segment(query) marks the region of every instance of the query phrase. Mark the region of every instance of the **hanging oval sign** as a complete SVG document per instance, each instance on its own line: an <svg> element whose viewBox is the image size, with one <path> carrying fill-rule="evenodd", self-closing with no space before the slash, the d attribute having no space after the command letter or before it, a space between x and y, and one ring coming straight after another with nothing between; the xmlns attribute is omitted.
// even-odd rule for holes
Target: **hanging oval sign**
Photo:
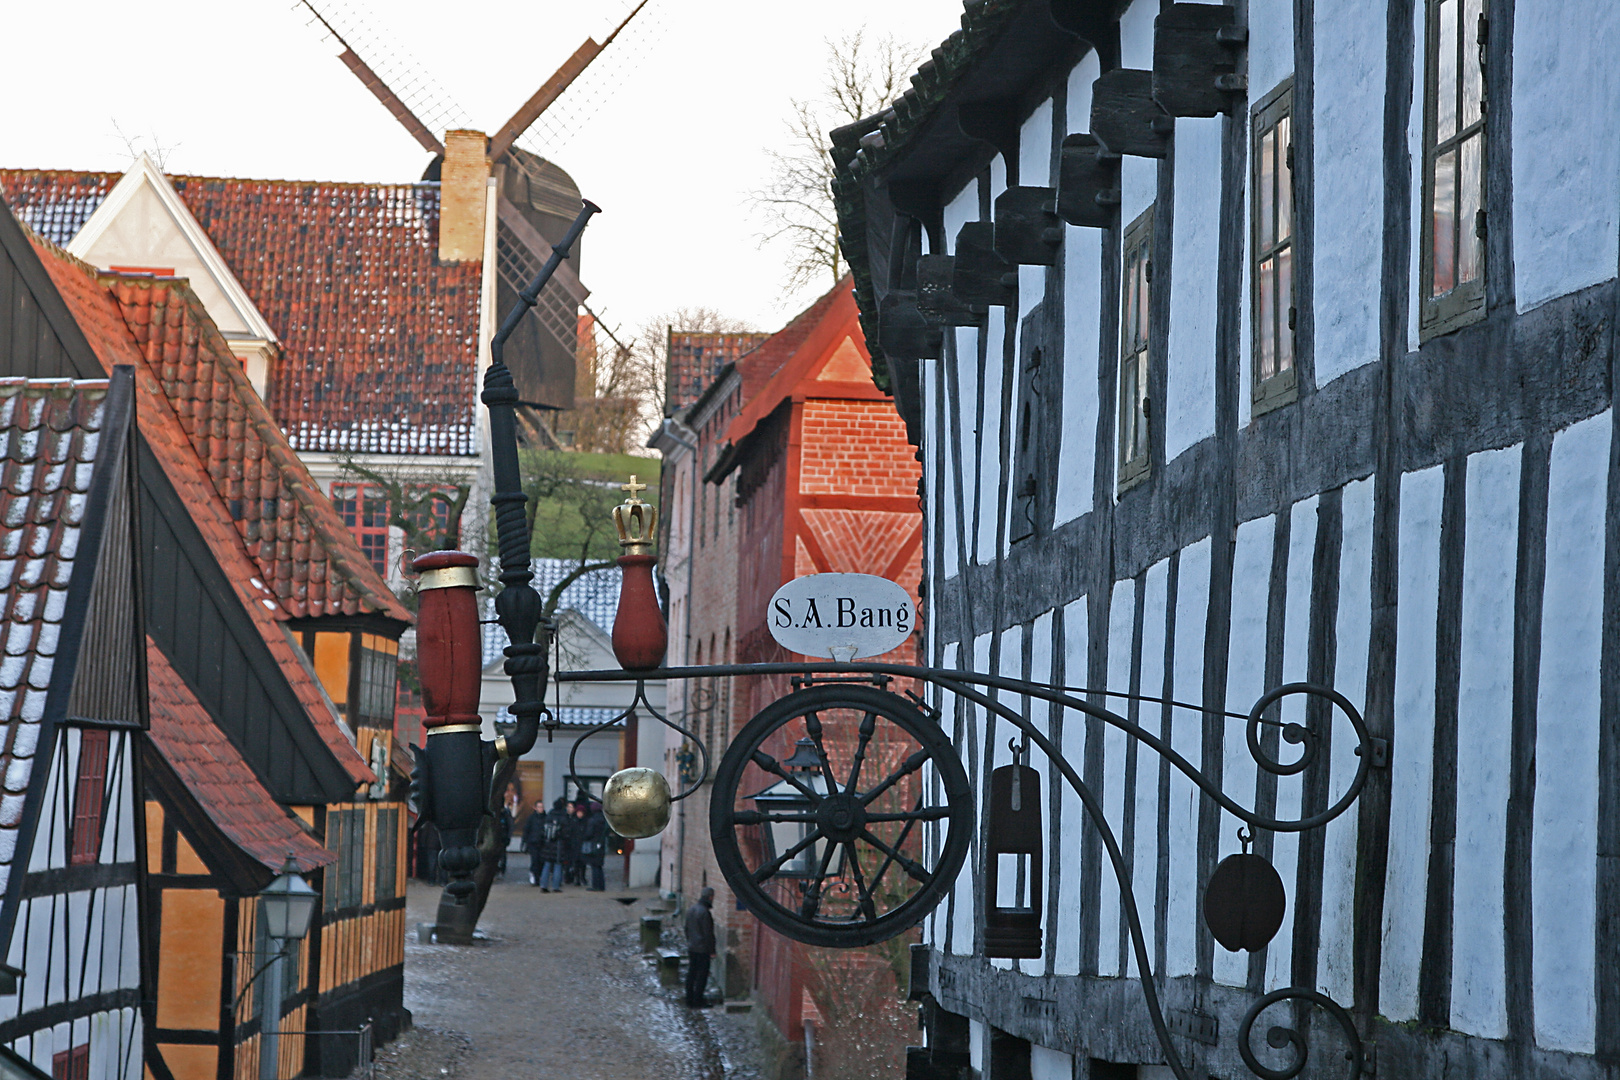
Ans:
<svg viewBox="0 0 1620 1080"><path fill-rule="evenodd" d="M1204 919L1213 936L1228 951L1256 951L1266 946L1280 929L1286 910L1286 894L1280 876L1265 858L1256 854L1230 854L1217 867L1206 886L1204 897Z"/></svg>
<svg viewBox="0 0 1620 1080"><path fill-rule="evenodd" d="M881 655L902 644L915 627L915 612L911 598L903 587L882 576L850 573L823 573L799 577L782 585L772 597L766 618L775 641L791 652L843 662Z"/></svg>

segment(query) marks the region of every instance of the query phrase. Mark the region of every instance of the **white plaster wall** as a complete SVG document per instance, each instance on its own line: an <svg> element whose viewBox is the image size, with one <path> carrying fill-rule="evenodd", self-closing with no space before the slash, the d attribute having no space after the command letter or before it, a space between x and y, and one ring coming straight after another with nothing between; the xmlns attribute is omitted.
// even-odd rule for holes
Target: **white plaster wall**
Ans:
<svg viewBox="0 0 1620 1080"><path fill-rule="evenodd" d="M1431 808L1436 630L1439 560L1439 531L1444 482L1440 466L1403 476L1400 497L1397 637L1393 731L1391 742L1391 799L1389 846L1385 887L1387 896L1415 898L1425 896ZM1418 976L1423 937L1424 905L1413 903L1385 904L1379 1004L1383 1015L1397 1022L1416 1017Z"/></svg>
<svg viewBox="0 0 1620 1080"><path fill-rule="evenodd" d="M1506 1038L1503 894L1507 798L1510 784L1514 655L1514 607L1521 453L1519 446L1470 456L1466 482L1467 526L1462 589L1457 767L1456 837L1454 863L1451 1023L1457 1030L1489 1038Z"/></svg>
<svg viewBox="0 0 1620 1080"><path fill-rule="evenodd" d="M947 580L959 573L962 536L959 526L958 483L969 483L961 472L961 443L950 431L953 420L959 420L961 413L952 403L947 384L946 365L959 369L960 333L952 333L946 337L946 347L951 350L936 372L937 391L944 404L944 425L938 434L942 447L942 472L935 505L942 539L942 551L940 557L940 571Z"/></svg>
<svg viewBox="0 0 1620 1080"><path fill-rule="evenodd" d="M1266 633L1275 520L1267 515L1238 525L1233 556L1232 598L1226 708L1231 712L1246 713L1265 691ZM1246 726L1241 720L1227 719L1223 749L1223 791L1244 807L1255 807L1258 769L1247 748ZM1217 981L1234 987L1247 984L1248 952L1229 952L1216 945L1212 974ZM1243 822L1230 815L1223 815L1219 826L1218 849L1221 859L1242 849L1236 833Z"/></svg>
<svg viewBox="0 0 1620 1080"><path fill-rule="evenodd" d="M1109 614L1109 633L1106 688L1118 691L1128 690L1131 672L1134 620L1134 580L1115 582ZM1126 808L1125 769L1128 740L1124 732L1106 724L1103 729L1103 788L1101 795L1106 820L1115 831L1117 841L1122 842ZM1099 938L1098 973L1107 977L1119 974L1119 943L1122 920L1121 896L1118 879L1112 867L1105 864L1102 870L1099 900ZM1129 704L1122 699L1109 698L1104 707L1126 716ZM1139 753L1139 762L1147 757L1147 753ZM1072 677L1069 685L1080 685Z"/></svg>
<svg viewBox="0 0 1620 1080"><path fill-rule="evenodd" d="M1547 1048L1585 1053L1595 1050L1595 950L1600 678L1607 477L1613 416L1607 411L1564 430L1554 440L1550 464L1547 543L1535 757L1536 766L1532 861L1533 988L1536 1043Z"/></svg>
<svg viewBox="0 0 1620 1080"><path fill-rule="evenodd" d="M1061 256L1064 268L1062 430L1059 451L1063 467L1058 470L1054 518L1056 525L1080 516L1092 509L1098 410L1098 373L1100 321L1102 230L1064 225ZM1089 125L1091 85L1099 70L1095 52L1090 52L1072 69L1068 82L1067 112L1071 129Z"/></svg>
<svg viewBox="0 0 1620 1080"><path fill-rule="evenodd" d="M1120 66L1125 68L1150 69L1152 65L1154 22L1160 10L1157 0L1136 0L1119 19L1121 58Z"/></svg>
<svg viewBox="0 0 1620 1080"><path fill-rule="evenodd" d="M957 440L948 448L949 460L946 476L950 478L959 473L962 486L962 523L970 531L973 523L973 508L977 503L977 468L968 465L978 463L977 431L978 369L978 329L973 327L957 327L949 336L954 353L953 362L957 380ZM962 224L978 219L978 185L976 181L968 184L944 207L943 218L947 252L954 250L955 238ZM971 551L970 543L958 533L956 509L956 487L954 481L950 485L950 505L944 571L948 578L957 575L965 546Z"/></svg>
<svg viewBox="0 0 1620 1080"><path fill-rule="evenodd" d="M1052 839L1062 855L1057 910L1057 941L1054 958L1054 972L1060 975L1078 975L1082 899L1081 882L1081 829L1074 824L1084 819L1084 810L1078 796L1066 782L1061 787L1061 819L1064 824L1061 835ZM1088 604L1086 597L1079 597L1063 609L1065 648L1065 684L1086 685L1089 641ZM1085 726L1083 713L1065 712L1060 747L1069 762L1084 762ZM1122 586L1129 590L1132 582L1115 584L1114 592L1116 601Z"/></svg>
<svg viewBox="0 0 1620 1080"><path fill-rule="evenodd" d="M1132 887L1141 917L1144 940L1149 960L1156 952L1155 921L1159 835L1158 815L1159 757L1156 753L1139 749L1135 791L1135 853L1133 863ZM1148 569L1143 587L1143 631L1140 664L1141 694L1160 697L1165 684L1164 657L1167 627L1168 560L1154 564ZM1144 730L1161 737L1164 733L1163 710L1145 702L1139 713L1139 723ZM1130 976L1140 975L1133 947L1127 953Z"/></svg>
<svg viewBox="0 0 1620 1080"><path fill-rule="evenodd" d="M1368 651L1370 646L1373 480L1365 479L1345 485L1342 498L1342 531L1334 686L1361 712L1365 709ZM1358 823L1355 805L1325 827L1321 930L1318 971L1322 991L1340 1002L1353 998L1353 911ZM1329 801L1336 801L1348 788L1359 764L1354 732L1344 715L1333 712Z"/></svg>
<svg viewBox="0 0 1620 1080"><path fill-rule="evenodd" d="M993 306L988 309L985 334L986 344L981 394L984 402L978 464L978 519L975 560L985 565L997 558L998 517L1002 509L1000 476L1003 457L1001 445L1001 425L1012 403L1004 400L1002 392L1004 364L1003 355L1006 312L1005 307ZM1016 396L1017 382L1014 378L1009 397Z"/></svg>
<svg viewBox="0 0 1620 1080"><path fill-rule="evenodd" d="M1386 74L1386 16L1384 4L1328 3L1315 5L1316 68L1314 73L1316 114L1314 118L1315 236L1314 290L1316 383L1322 387L1341 374L1378 359L1384 187L1382 137Z"/></svg>
<svg viewBox="0 0 1620 1080"><path fill-rule="evenodd" d="M1198 812L1201 795L1180 770L1171 769L1169 821L1170 862L1166 933L1166 974L1172 977L1190 974L1195 970L1199 896L1197 846ZM1206 538L1181 550L1176 605L1173 698L1198 705L1203 700L1204 649L1210 579L1210 541ZM1202 758L1202 713L1196 709L1175 709L1171 741L1175 750L1197 768Z"/></svg>
<svg viewBox="0 0 1620 1080"><path fill-rule="evenodd" d="M1294 55L1293 0L1249 0L1247 25L1249 29L1247 55L1250 95L1251 100L1257 100L1269 94L1280 82L1294 71L1295 60Z"/></svg>
<svg viewBox="0 0 1620 1080"><path fill-rule="evenodd" d="M1283 682L1303 681L1306 677L1314 550L1318 523L1318 498L1314 497L1295 503L1290 512L1290 526L1284 606ZM1266 951L1266 986L1283 986L1291 984L1292 938L1296 907L1289 903L1281 927ZM1279 833L1274 836L1272 860L1290 897L1297 897L1298 833ZM1284 820L1301 817L1303 775L1277 777L1275 817ZM1279 703L1278 717L1285 722L1305 723L1305 700L1303 695L1291 695ZM1281 741L1278 752L1282 761L1296 760L1299 749Z"/></svg>
<svg viewBox="0 0 1620 1080"><path fill-rule="evenodd" d="M1004 630L1001 637L1001 651L995 673L1008 678L1021 678L1023 671L1023 625L1014 625ZM1008 740L1022 741L1022 735L1015 727L998 717L989 717L986 722L993 725L991 744L991 763L985 772L986 783L992 770L1013 763ZM1012 901L1014 883L1003 878L998 881L1001 896L987 899L1003 905ZM1016 711L1020 705L1020 698L999 692L995 697ZM1011 970L1015 962L1010 959L996 958L990 960L991 966ZM1042 799L1043 836L1050 836L1047 806ZM987 654L984 666L975 669L982 671L989 671Z"/></svg>
<svg viewBox="0 0 1620 1080"><path fill-rule="evenodd" d="M1520 312L1556 297L1614 277L1620 244L1620 68L1613 60L1620 49L1620 3L1574 4L1552 0L1526 0L1514 9L1512 110L1515 132L1512 167L1515 287ZM1578 109L1579 122L1572 122L1572 106Z"/></svg>
<svg viewBox="0 0 1620 1080"><path fill-rule="evenodd" d="M989 1039L988 1025L978 1019L969 1018L969 1042L970 1064L972 1068L982 1075L987 1063L987 1046Z"/></svg>
<svg viewBox="0 0 1620 1080"><path fill-rule="evenodd" d="M934 947L942 951L946 948L948 935L965 885L970 887L972 871L970 854L958 876L951 892L936 908L932 916L931 940ZM959 707L959 700L936 688L935 705L940 709L942 726L954 735L955 721ZM952 668L957 665L959 650L958 642L946 643L942 656L942 667ZM966 769L967 750L958 744L958 753ZM941 840L945 840L945 834L941 832Z"/></svg>
<svg viewBox="0 0 1620 1080"><path fill-rule="evenodd" d="M1072 1080L1074 1073L1074 1060L1072 1056L1037 1044L1031 1046L1030 1075L1031 1080Z"/></svg>
<svg viewBox="0 0 1620 1080"><path fill-rule="evenodd" d="M1214 433L1215 327L1219 229L1222 119L1182 118L1177 121L1174 169L1174 267L1167 351L1167 376L1163 417L1166 461Z"/></svg>
<svg viewBox="0 0 1620 1080"><path fill-rule="evenodd" d="M1053 127L1053 102L1050 97L1039 104L1021 126L1019 150L1018 181L1020 186L1042 187L1051 186L1051 162Z"/></svg>
<svg viewBox="0 0 1620 1080"><path fill-rule="evenodd" d="M975 908L974 883L980 858L979 838L975 836L960 877L952 915L953 922L950 938L951 952L963 955L972 954L975 925ZM964 725L964 735L958 744L964 756L964 764L974 788L975 808L982 806L980 760L982 713L974 707L965 706L962 713L969 718ZM990 636L984 633L974 640L972 670L987 672Z"/></svg>
<svg viewBox="0 0 1620 1080"><path fill-rule="evenodd" d="M1154 203L1157 193L1158 161L1150 158L1127 156L1121 160L1121 227L1127 227L1138 218L1145 209Z"/></svg>

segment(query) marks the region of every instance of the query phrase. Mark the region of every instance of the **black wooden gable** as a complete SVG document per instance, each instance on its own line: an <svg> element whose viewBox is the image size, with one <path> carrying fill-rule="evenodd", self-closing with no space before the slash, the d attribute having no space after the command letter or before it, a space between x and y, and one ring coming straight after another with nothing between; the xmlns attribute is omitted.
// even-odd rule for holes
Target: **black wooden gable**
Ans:
<svg viewBox="0 0 1620 1080"><path fill-rule="evenodd" d="M137 555L144 593L146 629L275 798L285 803L322 804L349 799L355 782L318 732L157 457L135 428L133 468L140 542ZM108 378L106 371L4 199L0 197L0 374L45 378Z"/></svg>

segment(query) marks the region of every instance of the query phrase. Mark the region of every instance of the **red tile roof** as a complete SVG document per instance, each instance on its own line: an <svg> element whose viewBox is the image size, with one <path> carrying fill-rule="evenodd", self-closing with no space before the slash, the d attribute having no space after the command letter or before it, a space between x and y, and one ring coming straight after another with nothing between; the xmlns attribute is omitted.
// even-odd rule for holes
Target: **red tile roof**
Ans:
<svg viewBox="0 0 1620 1080"><path fill-rule="evenodd" d="M667 337L666 378L666 411L671 412L684 408L696 401L726 364L737 362L769 338L770 334L746 332L716 333L678 330L671 328Z"/></svg>
<svg viewBox="0 0 1620 1080"><path fill-rule="evenodd" d="M236 846L271 870L279 870L290 853L300 870L306 872L334 861L334 856L319 843L263 788L250 767L212 719L155 643L148 636L147 653L151 743L209 817Z"/></svg>
<svg viewBox="0 0 1620 1080"><path fill-rule="evenodd" d="M105 381L0 379L0 546L0 765L0 893L5 891L16 849L25 800L43 724L47 695L71 578L109 384Z"/></svg>
<svg viewBox="0 0 1620 1080"><path fill-rule="evenodd" d="M318 733L357 784L375 780L280 623L288 614L259 576L261 569L249 555L244 540L156 374L147 363L109 287L98 280L93 269L42 242L36 242L42 262L95 353L109 371L115 364L131 364L136 370L136 414L140 432L158 460L254 622L278 666L303 705ZM170 288L185 288L181 282L168 282Z"/></svg>
<svg viewBox="0 0 1620 1080"><path fill-rule="evenodd" d="M227 507L245 547L285 613L294 617L377 612L408 623L413 618L383 581L284 437L200 302L183 282L103 274L99 280L110 288L142 354L160 382L177 419Z"/></svg>
<svg viewBox="0 0 1620 1080"><path fill-rule="evenodd" d="M169 179L279 339L283 353L271 373L267 401L271 412L296 450L468 455L477 454L475 414L481 262L439 263L437 256L439 193L437 185L346 184L173 176ZM38 170L0 170L0 187L19 218L53 243L66 244L121 177L117 174Z"/></svg>
<svg viewBox="0 0 1620 1080"><path fill-rule="evenodd" d="M851 279L847 276L739 364L743 378L743 407L726 432L727 443L738 445L786 398L846 322L854 332L850 335L864 354L865 344L855 320L857 316Z"/></svg>

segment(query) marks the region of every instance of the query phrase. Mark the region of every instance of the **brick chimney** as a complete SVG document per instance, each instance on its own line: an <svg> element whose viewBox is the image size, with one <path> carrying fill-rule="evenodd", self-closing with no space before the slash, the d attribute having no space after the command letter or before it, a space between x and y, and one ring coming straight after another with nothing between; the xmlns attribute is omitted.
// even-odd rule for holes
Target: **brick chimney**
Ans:
<svg viewBox="0 0 1620 1080"><path fill-rule="evenodd" d="M472 130L451 130L444 133L445 156L441 169L439 241L439 259L446 262L475 260L482 258L484 241L486 186L490 172L487 156L487 138L484 133Z"/></svg>

